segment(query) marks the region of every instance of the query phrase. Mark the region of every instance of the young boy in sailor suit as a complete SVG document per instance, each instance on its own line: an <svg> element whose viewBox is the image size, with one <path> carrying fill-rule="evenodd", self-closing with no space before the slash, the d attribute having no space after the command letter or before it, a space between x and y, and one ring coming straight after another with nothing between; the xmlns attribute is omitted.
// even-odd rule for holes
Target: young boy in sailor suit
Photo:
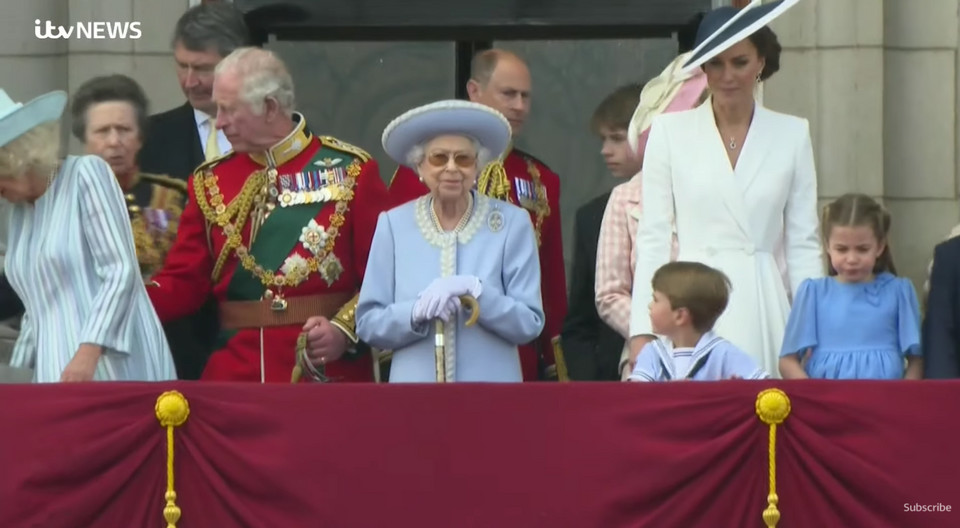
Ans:
<svg viewBox="0 0 960 528"><path fill-rule="evenodd" d="M652 330L660 337L643 347L629 381L701 381L735 379L764 379L769 377L750 356L713 332L713 326L726 307L730 289L729 280L722 272L700 263L679 261L666 264L657 270L652 279L653 298L648 306Z"/></svg>

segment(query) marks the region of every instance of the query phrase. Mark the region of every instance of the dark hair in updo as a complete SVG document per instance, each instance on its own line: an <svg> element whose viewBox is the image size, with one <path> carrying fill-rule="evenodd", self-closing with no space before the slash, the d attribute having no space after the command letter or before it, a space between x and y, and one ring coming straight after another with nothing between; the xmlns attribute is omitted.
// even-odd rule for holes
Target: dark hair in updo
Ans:
<svg viewBox="0 0 960 528"><path fill-rule="evenodd" d="M759 56L764 59L765 65L760 75L760 80L766 80L779 70L780 66L780 56L782 48L774 31L767 26L764 26L749 36L748 38L752 44L756 47Z"/></svg>

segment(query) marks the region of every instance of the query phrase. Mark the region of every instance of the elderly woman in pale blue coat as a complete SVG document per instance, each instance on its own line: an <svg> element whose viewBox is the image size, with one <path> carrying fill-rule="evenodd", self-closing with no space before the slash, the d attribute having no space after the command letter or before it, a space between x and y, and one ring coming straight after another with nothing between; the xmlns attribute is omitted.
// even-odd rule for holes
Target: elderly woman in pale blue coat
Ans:
<svg viewBox="0 0 960 528"><path fill-rule="evenodd" d="M544 324L536 240L528 214L519 207L481 195L473 188L480 168L503 153L510 140L510 124L501 114L483 105L461 101L441 101L409 111L389 124L383 134L383 148L393 159L416 170L431 193L380 215L356 311L357 336L374 347L393 351L390 382L436 382L434 320L444 321L445 376L448 381L521 382L522 376L517 347L538 337ZM478 319L472 327L464 325L470 315L459 300L462 295L471 295L478 301Z"/></svg>

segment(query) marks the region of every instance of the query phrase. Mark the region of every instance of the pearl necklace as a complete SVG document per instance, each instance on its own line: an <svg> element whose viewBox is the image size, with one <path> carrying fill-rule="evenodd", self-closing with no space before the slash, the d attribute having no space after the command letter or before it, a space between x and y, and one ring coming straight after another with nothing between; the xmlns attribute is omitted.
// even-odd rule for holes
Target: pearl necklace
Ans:
<svg viewBox="0 0 960 528"><path fill-rule="evenodd" d="M465 226L471 217L474 203L472 193L468 193L467 196L468 203L465 211L460 220L453 230L454 233L459 233ZM446 232L441 223L438 215L434 207L433 198L431 198L430 208L435 227L438 232L442 233Z"/></svg>

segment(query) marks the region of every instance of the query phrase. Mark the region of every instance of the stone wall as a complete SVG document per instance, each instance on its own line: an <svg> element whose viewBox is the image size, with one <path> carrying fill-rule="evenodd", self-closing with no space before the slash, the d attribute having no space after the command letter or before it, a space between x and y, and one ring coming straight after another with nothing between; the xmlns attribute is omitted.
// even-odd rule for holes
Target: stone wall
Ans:
<svg viewBox="0 0 960 528"><path fill-rule="evenodd" d="M3 2L0 12L0 84L14 99L24 101L51 89L62 89L71 93L85 81L95 76L110 73L122 73L133 77L144 87L155 111L165 110L182 103L183 98L176 81L174 65L170 57L170 37L176 20L188 6L188 0L29 0ZM141 22L141 39L39 39L34 35L35 20L64 26L80 22ZM78 151L79 143L72 139L68 144L72 152ZM68 119L64 123L65 134L69 127Z"/></svg>
<svg viewBox="0 0 960 528"><path fill-rule="evenodd" d="M921 287L933 247L958 222L957 179L957 83L958 1L950 0L804 0L773 24L784 47L781 70L765 87L765 104L771 108L809 118L816 152L820 195L823 203L846 192L863 192L883 200L893 216L891 239L893 255L901 273Z"/></svg>

